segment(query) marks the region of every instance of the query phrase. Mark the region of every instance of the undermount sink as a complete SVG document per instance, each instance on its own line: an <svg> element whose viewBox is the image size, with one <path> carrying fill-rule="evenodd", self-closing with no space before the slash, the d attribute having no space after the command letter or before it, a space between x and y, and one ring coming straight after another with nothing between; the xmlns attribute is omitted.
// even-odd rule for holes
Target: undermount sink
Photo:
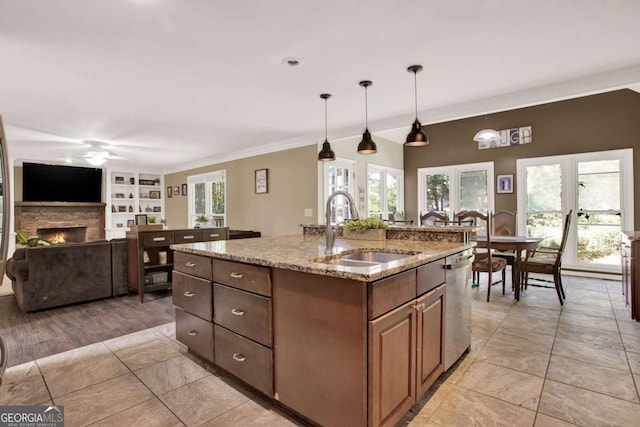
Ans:
<svg viewBox="0 0 640 427"><path fill-rule="evenodd" d="M351 252L314 259L314 261L326 264L347 266L356 267L367 267L379 265L395 261L418 254L420 252L399 252L377 251L363 251L359 252Z"/></svg>

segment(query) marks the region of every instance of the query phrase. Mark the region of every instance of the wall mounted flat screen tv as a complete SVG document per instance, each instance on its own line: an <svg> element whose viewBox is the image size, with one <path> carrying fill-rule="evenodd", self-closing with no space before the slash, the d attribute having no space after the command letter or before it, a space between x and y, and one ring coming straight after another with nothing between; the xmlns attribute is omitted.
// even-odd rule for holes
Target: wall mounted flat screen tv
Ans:
<svg viewBox="0 0 640 427"><path fill-rule="evenodd" d="M50 165L31 163L23 163L23 201L42 202L46 201L65 202L101 202L102 192L102 169L55 165Z"/></svg>

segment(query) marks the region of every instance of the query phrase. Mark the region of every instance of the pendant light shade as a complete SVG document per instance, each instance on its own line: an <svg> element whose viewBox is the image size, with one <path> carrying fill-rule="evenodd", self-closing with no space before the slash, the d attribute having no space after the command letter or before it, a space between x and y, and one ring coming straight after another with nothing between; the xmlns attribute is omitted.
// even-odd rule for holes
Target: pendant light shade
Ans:
<svg viewBox="0 0 640 427"><path fill-rule="evenodd" d="M359 154L373 154L377 152L377 148L375 143L372 139L371 135L368 129L368 108L367 91L367 87L373 85L371 81L366 80L359 82L359 85L365 88L365 130L361 141L358 146L357 150Z"/></svg>
<svg viewBox="0 0 640 427"><path fill-rule="evenodd" d="M406 139L405 146L425 146L429 144L428 136L426 134L423 130L420 122L418 118L417 109L417 72L419 72L424 68L420 65L413 65L408 67L407 71L414 73L414 84L415 106L415 113L416 115L414 123L412 125L412 129L408 135Z"/></svg>
<svg viewBox="0 0 640 427"><path fill-rule="evenodd" d="M326 162L335 160L335 154L331 148L330 144L327 137L327 100L332 96L329 94L321 94L319 97L325 101L325 140L323 143L322 148L318 155L318 161L322 161Z"/></svg>
<svg viewBox="0 0 640 427"><path fill-rule="evenodd" d="M502 138L500 134L497 130L486 128L488 129L483 129L476 133L473 138L474 141L479 142L494 141L498 141Z"/></svg>

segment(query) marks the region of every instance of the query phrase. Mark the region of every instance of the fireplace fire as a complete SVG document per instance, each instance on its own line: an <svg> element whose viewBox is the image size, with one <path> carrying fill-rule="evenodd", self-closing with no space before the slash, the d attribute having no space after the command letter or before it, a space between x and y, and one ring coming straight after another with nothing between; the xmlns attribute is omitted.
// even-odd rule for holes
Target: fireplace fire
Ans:
<svg viewBox="0 0 640 427"><path fill-rule="evenodd" d="M80 243L86 241L87 227L54 227L52 228L39 228L37 231L37 235L42 238L45 239L54 244L67 243Z"/></svg>

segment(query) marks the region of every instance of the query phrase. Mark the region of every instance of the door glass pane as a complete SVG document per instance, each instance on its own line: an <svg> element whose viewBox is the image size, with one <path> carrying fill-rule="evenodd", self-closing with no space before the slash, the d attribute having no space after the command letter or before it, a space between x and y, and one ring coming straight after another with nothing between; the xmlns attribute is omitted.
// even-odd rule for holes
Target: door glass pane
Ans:
<svg viewBox="0 0 640 427"><path fill-rule="evenodd" d="M197 215L201 215L205 214L205 183L195 183L194 186L194 213Z"/></svg>
<svg viewBox="0 0 640 427"><path fill-rule="evenodd" d="M621 225L620 202L620 168L618 160L606 160L604 161L578 162L578 199L577 226L577 238L578 262L590 264L619 265L619 254Z"/></svg>
<svg viewBox="0 0 640 427"><path fill-rule="evenodd" d="M488 211L488 193L487 174L486 170L479 170L477 171L465 171L460 173L460 196L459 209L461 210Z"/></svg>
<svg viewBox="0 0 640 427"><path fill-rule="evenodd" d="M448 173L441 174L425 175L425 185L424 187L426 191L425 198L426 203L425 212L430 211L435 211L442 212L449 211L450 201L449 202L450 184L450 178Z"/></svg>
<svg viewBox="0 0 640 427"><path fill-rule="evenodd" d="M395 174L386 173L386 212L390 220L393 219L395 213L399 211L398 202L399 202L398 197L399 188L398 185L398 178Z"/></svg>
<svg viewBox="0 0 640 427"><path fill-rule="evenodd" d="M562 237L562 224L563 220L562 207L562 173L560 164L528 166L526 170L526 220L527 236L544 237L543 246L558 247Z"/></svg>
<svg viewBox="0 0 640 427"><path fill-rule="evenodd" d="M368 176L368 195L369 209L368 216L371 217L382 218L381 203L382 186L381 175L380 171L369 171Z"/></svg>

